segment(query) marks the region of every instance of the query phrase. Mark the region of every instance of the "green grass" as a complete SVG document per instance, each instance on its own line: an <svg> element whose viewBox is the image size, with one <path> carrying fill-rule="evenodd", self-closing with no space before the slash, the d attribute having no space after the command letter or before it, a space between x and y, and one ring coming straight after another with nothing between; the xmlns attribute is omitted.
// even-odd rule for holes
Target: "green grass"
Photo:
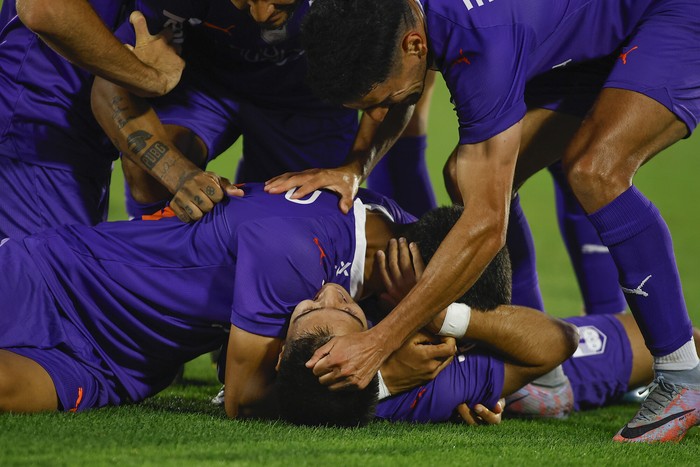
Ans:
<svg viewBox="0 0 700 467"><path fill-rule="evenodd" d="M81 414L0 415L0 466L21 465L325 465L543 465L697 465L700 454L700 429L694 429L680 446L619 446L609 439L635 412L635 406L620 406L575 414L565 421L507 421L497 427L473 428L450 424L426 426L375 423L358 430L295 428L282 423L226 420L223 411L207 403L219 388L206 356L186 365L185 385L174 386L140 405L103 409ZM700 188L700 134L673 147L641 170L636 183L658 206L673 232L677 257L691 317L700 324L700 263L700 246L697 241ZM551 180L547 174L539 174L526 185L521 193L536 242L540 280L548 311L557 316L578 314L582 303L557 229L553 205ZM456 141L455 121L444 87L436 91L429 132L429 161L439 200L446 204L447 197L439 182L441 166ZM111 213L113 219L124 218L120 173L116 169L113 187ZM213 165L216 171L231 177L241 146L236 146Z"/></svg>

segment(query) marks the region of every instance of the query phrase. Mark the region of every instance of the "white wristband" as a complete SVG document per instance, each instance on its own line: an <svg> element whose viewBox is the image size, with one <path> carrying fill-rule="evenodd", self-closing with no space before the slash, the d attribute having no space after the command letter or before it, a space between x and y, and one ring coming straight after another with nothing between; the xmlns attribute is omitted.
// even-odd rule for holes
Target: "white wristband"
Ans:
<svg viewBox="0 0 700 467"><path fill-rule="evenodd" d="M377 374L378 380L378 400L381 400L391 396L391 394L387 386L384 381L380 371L379 370Z"/></svg>
<svg viewBox="0 0 700 467"><path fill-rule="evenodd" d="M447 308L446 315L438 335L459 338L463 337L466 333L469 324L471 313L471 309L468 305L461 303L452 303Z"/></svg>

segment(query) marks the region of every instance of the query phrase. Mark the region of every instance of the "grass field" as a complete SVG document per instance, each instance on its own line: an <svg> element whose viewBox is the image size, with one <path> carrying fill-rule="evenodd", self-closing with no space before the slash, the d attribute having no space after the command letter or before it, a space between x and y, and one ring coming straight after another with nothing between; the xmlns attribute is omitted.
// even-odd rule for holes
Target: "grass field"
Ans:
<svg viewBox="0 0 700 467"><path fill-rule="evenodd" d="M206 356L187 365L184 382L139 405L97 410L82 414L0 415L0 466L19 465L428 465L700 465L700 428L691 432L681 446L646 446L614 445L609 439L635 413L635 406L620 406L575 414L565 421L505 421L501 426L472 428L449 424L426 426L378 423L356 430L296 428L278 422L228 421L222 411L207 402L219 388ZM700 173L700 134L673 147L641 170L636 184L654 201L664 215L674 235L676 252L691 317L700 324L700 247L698 243L700 186L695 177ZM521 192L536 242L540 279L547 309L556 316L578 315L582 303L556 225L549 175L539 173ZM440 169L456 138L455 120L444 88L439 86L435 96L429 135L429 162L440 202L448 202L440 183ZM124 217L120 173L115 170L110 217L117 220ZM231 177L241 148L237 145L215 163L214 170Z"/></svg>

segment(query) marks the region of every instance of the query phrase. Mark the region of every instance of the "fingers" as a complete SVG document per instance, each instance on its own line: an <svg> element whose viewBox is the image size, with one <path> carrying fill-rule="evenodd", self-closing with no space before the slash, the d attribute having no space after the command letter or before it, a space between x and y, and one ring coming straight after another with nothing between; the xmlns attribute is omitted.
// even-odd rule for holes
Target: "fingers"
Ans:
<svg viewBox="0 0 700 467"><path fill-rule="evenodd" d="M313 368L313 373L317 376L321 376L331 371L327 368L322 364L318 364L322 359L329 355L331 350L333 346L333 339L317 349L312 356L306 363L305 366L308 368Z"/></svg>
<svg viewBox="0 0 700 467"><path fill-rule="evenodd" d="M476 418L476 414L472 412L470 408L465 404L461 404L457 407L457 411L461 419L470 426L474 426L478 425Z"/></svg>
<svg viewBox="0 0 700 467"><path fill-rule="evenodd" d="M411 242L409 245L409 249L411 254L413 267L416 277L416 279L420 279L425 269L425 265L417 243Z"/></svg>
<svg viewBox="0 0 700 467"><path fill-rule="evenodd" d="M133 25L136 39L136 46L139 46L141 43L149 41L151 37L147 24L146 19L140 11L135 11L130 14L129 20L132 25Z"/></svg>
<svg viewBox="0 0 700 467"><path fill-rule="evenodd" d="M452 340L438 344L432 345L426 345L426 353L427 357L433 359L438 360L442 360L447 359L454 356L456 352L456 344L453 338Z"/></svg>
<svg viewBox="0 0 700 467"><path fill-rule="evenodd" d="M171 207L179 219L184 222L192 222L201 219L203 215L212 210L215 204L223 199L224 194L219 177L211 172L200 172L184 182L173 198L170 204Z"/></svg>

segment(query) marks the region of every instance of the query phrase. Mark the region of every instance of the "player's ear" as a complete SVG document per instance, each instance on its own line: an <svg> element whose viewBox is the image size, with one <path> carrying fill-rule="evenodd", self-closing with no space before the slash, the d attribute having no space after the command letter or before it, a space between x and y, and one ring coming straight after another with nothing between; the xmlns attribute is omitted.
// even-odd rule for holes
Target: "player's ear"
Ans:
<svg viewBox="0 0 700 467"><path fill-rule="evenodd" d="M275 368L276 371L279 372L280 364L281 364L282 356L284 352L284 344L282 344L278 358Z"/></svg>
<svg viewBox="0 0 700 467"><path fill-rule="evenodd" d="M416 31L409 31L404 37L402 44L402 48L405 54L412 55L416 55L420 58L428 54L428 49L427 44L425 38L421 34Z"/></svg>

